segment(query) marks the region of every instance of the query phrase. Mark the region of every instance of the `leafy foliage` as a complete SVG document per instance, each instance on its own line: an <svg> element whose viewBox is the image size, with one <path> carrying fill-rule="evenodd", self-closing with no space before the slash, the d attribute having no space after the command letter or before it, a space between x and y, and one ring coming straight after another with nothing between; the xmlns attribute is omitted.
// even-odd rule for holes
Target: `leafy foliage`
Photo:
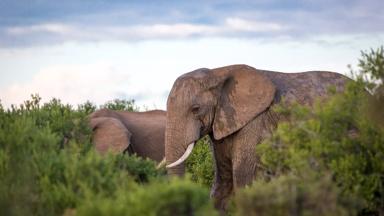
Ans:
<svg viewBox="0 0 384 216"><path fill-rule="evenodd" d="M367 51L362 51L361 54L361 59L359 59L359 63L358 65L360 69L359 74L370 87L374 88L379 86L383 84L384 78L384 47L382 46L375 50L371 48L369 52Z"/></svg>
<svg viewBox="0 0 384 216"><path fill-rule="evenodd" d="M360 70L354 73L357 79L363 80L367 89L373 93L373 97L370 97L368 103L367 112L371 120L378 124L382 127L384 127L384 114L383 110L384 104L384 84L383 86L384 78L384 47L382 46L376 50L372 49L368 52L361 51L362 58L359 61L359 66Z"/></svg>
<svg viewBox="0 0 384 216"><path fill-rule="evenodd" d="M116 99L114 99L114 100L106 102L103 106L102 104L100 108L104 108L113 110L117 110L134 111L138 111L139 108L134 104L134 100Z"/></svg>
<svg viewBox="0 0 384 216"><path fill-rule="evenodd" d="M114 215L120 213L126 215L152 215L174 211L180 215L195 215L202 211L214 211L209 201L208 191L187 180L172 180L170 185L164 177L164 170L157 170L154 161L143 159L135 156L121 155L117 156L111 155L102 156L96 153L91 146L90 139L90 130L87 124L87 115L95 110L95 106L88 102L75 109L71 106L62 104L59 100L54 99L47 103L41 104L39 95L33 95L31 100L26 101L18 107L13 105L10 110L5 110L0 105L0 215L75 215ZM161 202L157 203L160 198Z"/></svg>
<svg viewBox="0 0 384 216"><path fill-rule="evenodd" d="M139 187L135 190L130 191L129 193L119 191L120 195L116 196L116 199L97 199L92 202L89 202L79 208L77 212L81 215L126 215L157 215L161 216L174 215L217 215L216 211L214 210L207 194L208 192L206 188L202 188L195 184L186 180L173 179L169 182L161 181L155 182L145 187Z"/></svg>
<svg viewBox="0 0 384 216"><path fill-rule="evenodd" d="M232 215L257 215L261 216L278 215L312 215L316 216L328 215L333 216L352 215L356 215L359 204L356 199L350 198L343 200L339 199L340 190L332 181L329 175L325 175L319 178L301 178L291 175L282 175L268 182L262 181L256 181L250 186L237 192L233 200L232 211Z"/></svg>
<svg viewBox="0 0 384 216"><path fill-rule="evenodd" d="M213 182L214 173L213 166L213 158L212 153L210 147L210 140L208 136L206 136L198 141L195 146L192 153L188 158L186 162L186 168L187 172L191 174L191 179L196 182L207 187L211 186Z"/></svg>

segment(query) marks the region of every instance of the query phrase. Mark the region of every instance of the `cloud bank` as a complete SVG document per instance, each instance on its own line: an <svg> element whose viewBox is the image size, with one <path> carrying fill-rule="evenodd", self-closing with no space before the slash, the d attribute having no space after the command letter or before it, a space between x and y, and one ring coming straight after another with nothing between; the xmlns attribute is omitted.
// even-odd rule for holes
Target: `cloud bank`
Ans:
<svg viewBox="0 0 384 216"><path fill-rule="evenodd" d="M320 69L344 72L348 64L356 60L360 50L381 45L384 37L384 0L378 0L267 0L213 0L209 1L201 0L192 1L86 0L82 1L74 0L59 1L45 0L0 0L0 96L3 104L7 106L13 103L18 104L29 97L30 93L38 93L46 100L55 97L72 104L82 103L87 99L99 104L115 98L136 99L138 103L153 107L164 108L166 97L174 79L180 74L202 67L212 68L225 65L243 63L263 69L282 71L302 71L314 69Z"/></svg>
<svg viewBox="0 0 384 216"><path fill-rule="evenodd" d="M29 98L31 94L39 94L45 102L53 98L59 98L62 102L75 105L90 101L99 105L116 98L123 99L135 99L140 105L145 104L151 107L155 103L159 104L159 100L150 100L161 97L162 101L164 98L164 92L160 92L146 91L129 81L133 79L128 75L115 70L111 64L105 63L99 63L90 65L60 65L48 67L36 73L31 81L24 83L16 83L6 87L1 90L1 101L4 106L9 108L11 104L17 105Z"/></svg>
<svg viewBox="0 0 384 216"><path fill-rule="evenodd" d="M140 40L164 39L169 40L175 39L216 37L225 38L257 38L266 39L278 37L293 38L301 38L322 35L345 34L384 34L384 14L381 10L384 6L383 0L373 0L307 1L303 0L271 1L178 1L174 2L144 1L122 1L118 0L104 1L100 0L88 1L81 1L69 0L58 3L46 0L35 1L13 0L3 0L0 4L0 47L5 47L47 45L72 41L104 41L113 40L130 42Z"/></svg>

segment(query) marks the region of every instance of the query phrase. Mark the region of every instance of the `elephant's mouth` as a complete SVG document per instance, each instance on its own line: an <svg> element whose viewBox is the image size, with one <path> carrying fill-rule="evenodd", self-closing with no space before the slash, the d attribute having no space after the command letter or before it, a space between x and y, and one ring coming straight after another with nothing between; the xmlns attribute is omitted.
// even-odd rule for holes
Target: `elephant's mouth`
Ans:
<svg viewBox="0 0 384 216"><path fill-rule="evenodd" d="M166 166L166 168L171 168L179 165L185 161L191 153L193 149L195 142L191 142L193 143L189 144L185 152L184 153L179 159L172 163Z"/></svg>

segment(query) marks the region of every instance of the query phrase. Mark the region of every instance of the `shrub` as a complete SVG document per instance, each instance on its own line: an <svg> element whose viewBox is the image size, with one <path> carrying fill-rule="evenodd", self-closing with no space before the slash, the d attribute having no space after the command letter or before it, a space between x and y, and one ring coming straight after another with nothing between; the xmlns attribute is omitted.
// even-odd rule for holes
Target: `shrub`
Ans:
<svg viewBox="0 0 384 216"><path fill-rule="evenodd" d="M94 106L87 104L81 106L76 110L68 105L64 105L58 100L54 99L45 104L40 105L40 97L33 95L32 99L19 106L14 106L9 110L0 109L0 215L61 215L67 209L73 209L85 202L90 202L95 198L106 199L118 196L118 191L126 191L135 190L139 183L145 183L162 175L155 167L155 162L128 155L113 156L109 155L103 157L94 152L90 142L90 131L85 117L94 110Z"/></svg>
<svg viewBox="0 0 384 216"><path fill-rule="evenodd" d="M79 106L76 110L72 106L62 104L60 100L54 99L41 106L39 95L32 95L32 99L19 106L13 106L7 111L0 104L0 215L131 215L214 215L215 212L209 199L208 189L187 180L174 179L170 181L164 178L165 170L156 170L156 162L135 156L109 154L102 156L94 151L90 142L90 131L87 121L87 115L95 110L95 106L88 102Z"/></svg>
<svg viewBox="0 0 384 216"><path fill-rule="evenodd" d="M53 208L49 212L60 214L66 209L76 208L84 203L91 202L96 198L101 199L115 199L123 194L120 192L131 193L139 187L138 183L147 183L149 180L160 176L155 167L155 162L147 160L134 156L123 155L119 156L109 155L102 157L94 151L90 151L82 155L72 149L70 152L61 151L59 155L52 155L56 159L45 160L44 165L40 164L43 170L39 176L41 187L41 194L44 199L40 201L44 208L44 214L46 214L49 207Z"/></svg>
<svg viewBox="0 0 384 216"><path fill-rule="evenodd" d="M137 182L142 183L146 183L153 179L166 175L166 171L165 168L161 169L160 170L156 168L157 164L158 163L154 161L149 159L144 159L135 155L131 155L129 156L126 154L116 155L115 163L119 170L124 170L128 172L133 179Z"/></svg>
<svg viewBox="0 0 384 216"><path fill-rule="evenodd" d="M325 175L320 178L308 178L303 179L290 175L283 175L268 182L264 181L256 181L250 186L238 191L232 201L232 215L266 216L273 215L309 215L316 216L331 215L329 216L356 215L358 204L357 200L351 198L342 200L339 197L340 191L331 180L330 176Z"/></svg>
<svg viewBox="0 0 384 216"><path fill-rule="evenodd" d="M58 155L51 155L58 158L56 159L45 160L46 165L40 165L40 167L45 168L38 177L41 189L41 195L42 199L40 203L43 207L40 210L42 215L51 214L61 214L66 208L75 208L83 203L94 199L94 197L111 197L116 196L117 191L123 190L126 191L132 190L137 186L128 172L120 169L116 164L116 158L111 156L100 158L102 157L93 151L90 151L83 155L77 154L74 152L67 153L63 151Z"/></svg>
<svg viewBox="0 0 384 216"><path fill-rule="evenodd" d="M79 105L78 109L74 109L71 105L67 104L66 105L62 104L60 100L55 98L48 102L41 105L41 97L37 95L31 95L31 100L27 100L18 107L12 105L11 109L6 112L9 117L17 115L22 115L27 118L31 118L35 125L39 128L45 128L47 127L58 136L61 142L60 147L62 147L71 140L73 140L79 143L84 143L89 142L90 129L86 120L87 116L97 108L89 102Z"/></svg>
<svg viewBox="0 0 384 216"><path fill-rule="evenodd" d="M104 108L114 110L118 110L133 111L137 111L140 109L134 104L134 100L133 100L115 99L114 100L106 102L103 106L102 104L100 108Z"/></svg>
<svg viewBox="0 0 384 216"><path fill-rule="evenodd" d="M170 182L160 181L152 183L144 187L136 188L138 189L127 193L125 192L118 196L116 200L98 200L95 202L86 203L77 210L80 215L154 215L164 216L171 215L216 215L216 213L211 202L210 203L208 190L197 185L187 180L173 179Z"/></svg>
<svg viewBox="0 0 384 216"><path fill-rule="evenodd" d="M213 165L214 167L212 152L210 148L210 141L208 135L198 141L195 146L192 153L188 158L186 162L186 170L190 175L192 180L204 186L209 187L213 184L214 172Z"/></svg>
<svg viewBox="0 0 384 216"><path fill-rule="evenodd" d="M25 215L35 211L40 202L39 190L38 186L39 180L35 177L38 172L38 167L36 167L35 160L40 152L45 155L45 151L51 151L55 148L50 144L58 142L58 138L47 129L39 129L30 118L23 116L17 116L13 118L6 113L2 113L0 136L0 159L1 163L0 182L0 206L1 215Z"/></svg>

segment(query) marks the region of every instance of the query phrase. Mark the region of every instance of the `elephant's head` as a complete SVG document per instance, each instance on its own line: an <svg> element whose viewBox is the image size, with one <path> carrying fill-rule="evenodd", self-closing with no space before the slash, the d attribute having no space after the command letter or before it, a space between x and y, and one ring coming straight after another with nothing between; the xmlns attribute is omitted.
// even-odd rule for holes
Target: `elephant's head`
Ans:
<svg viewBox="0 0 384 216"><path fill-rule="evenodd" d="M271 81L261 72L253 68L246 65L234 65L215 69L199 69L183 75L176 80L169 95L167 103L167 122L166 129L165 150L168 172L171 174L183 175L184 171L183 161L187 158L193 148L194 142L207 134L212 134L215 140L219 140L234 133L247 124L247 123L269 107L273 100L275 92L275 88Z"/></svg>
<svg viewBox="0 0 384 216"><path fill-rule="evenodd" d="M115 154L123 153L127 149L131 142L130 140L132 135L130 131L128 131L126 127L120 120L118 116L115 111L106 109L101 109L90 114L89 119L89 125L93 132L92 135L92 141L95 147L96 151L102 154L105 154L109 151Z"/></svg>

